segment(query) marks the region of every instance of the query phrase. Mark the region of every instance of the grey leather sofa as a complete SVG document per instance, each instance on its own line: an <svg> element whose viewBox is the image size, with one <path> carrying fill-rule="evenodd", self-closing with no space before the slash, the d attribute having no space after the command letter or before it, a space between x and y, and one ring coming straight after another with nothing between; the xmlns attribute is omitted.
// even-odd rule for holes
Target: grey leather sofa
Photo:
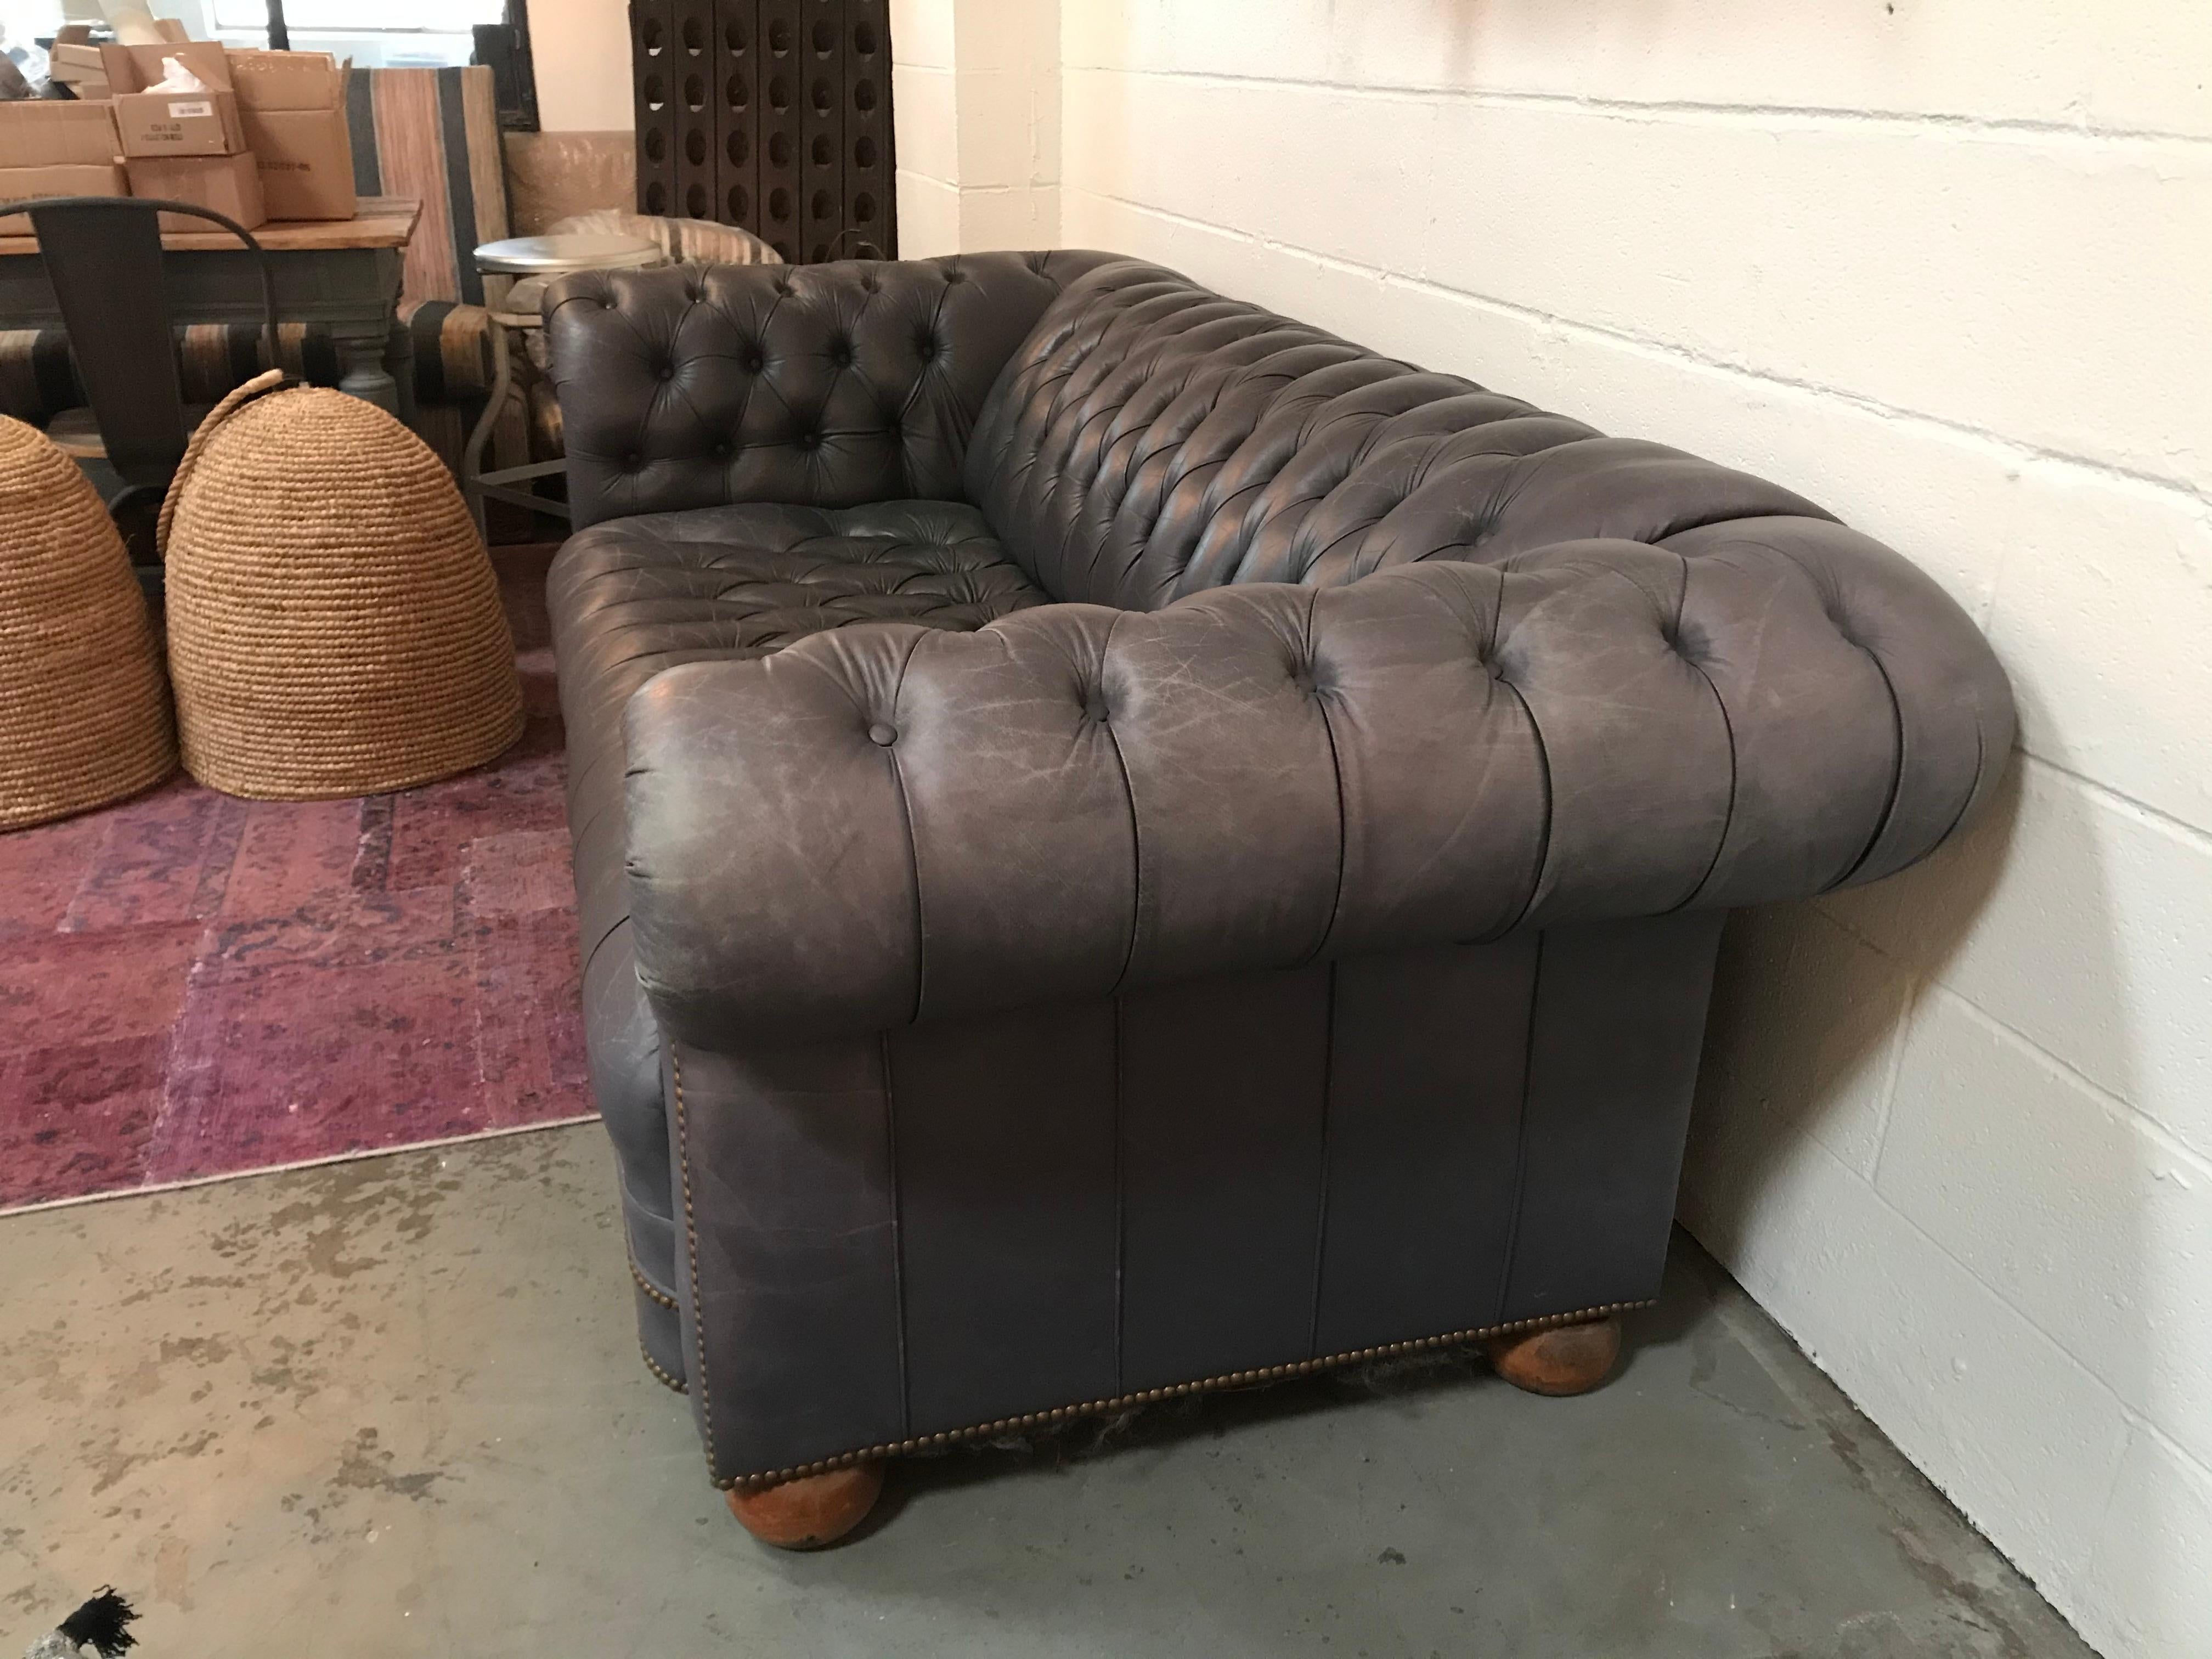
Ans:
<svg viewBox="0 0 2212 1659"><path fill-rule="evenodd" d="M1613 1360L1612 1316L1658 1287L1718 931L1725 910L1882 878L1927 854L1974 811L2006 762L2014 716L2004 677L1968 618L1918 569L1785 489L1365 350L1127 258L1066 252L793 267L698 267L568 277L546 301L578 527L552 574L594 1079L619 1164L646 1363L691 1398L713 1478L763 1537L818 1543L858 1518L889 1455L1183 1393L1480 1337L1516 1382L1561 1393L1591 1385Z"/></svg>

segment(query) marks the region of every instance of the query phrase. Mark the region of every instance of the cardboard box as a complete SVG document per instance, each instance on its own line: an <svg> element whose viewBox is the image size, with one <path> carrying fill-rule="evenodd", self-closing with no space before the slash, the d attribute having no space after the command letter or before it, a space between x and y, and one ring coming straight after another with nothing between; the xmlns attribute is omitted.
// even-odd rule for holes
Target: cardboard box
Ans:
<svg viewBox="0 0 2212 1659"><path fill-rule="evenodd" d="M97 83L104 87L107 84L106 66L99 46L88 44L70 44L58 40L50 50L49 76L53 80L74 86Z"/></svg>
<svg viewBox="0 0 2212 1659"><path fill-rule="evenodd" d="M104 163L86 165L56 165L0 168L0 202L76 196L126 196L131 193L124 165L112 158ZM0 216L0 235L25 235L33 234L33 228L27 214Z"/></svg>
<svg viewBox="0 0 2212 1659"><path fill-rule="evenodd" d="M49 79L70 87L79 99L105 100L112 96L100 46L91 44L91 25L83 23L63 25L57 29L50 52Z"/></svg>
<svg viewBox="0 0 2212 1659"><path fill-rule="evenodd" d="M109 165L122 155L112 110L107 104L47 100L0 100L0 170Z"/></svg>
<svg viewBox="0 0 2212 1659"><path fill-rule="evenodd" d="M113 91L112 103L125 157L231 156L247 149L224 47L213 42L188 41L146 46L109 46L101 47L102 64ZM192 93L160 93L143 90L164 77L164 59L174 59L204 82L208 90Z"/></svg>
<svg viewBox="0 0 2212 1659"><path fill-rule="evenodd" d="M140 197L167 198L207 207L226 215L250 231L268 221L260 174L255 158L250 152L222 157L131 158L125 161L131 194ZM204 219L165 212L159 216L161 230L223 234L222 227Z"/></svg>
<svg viewBox="0 0 2212 1659"><path fill-rule="evenodd" d="M230 67L249 147L258 158L269 215L275 220L340 220L356 217L357 207L346 97L349 67L325 52L232 52Z"/></svg>

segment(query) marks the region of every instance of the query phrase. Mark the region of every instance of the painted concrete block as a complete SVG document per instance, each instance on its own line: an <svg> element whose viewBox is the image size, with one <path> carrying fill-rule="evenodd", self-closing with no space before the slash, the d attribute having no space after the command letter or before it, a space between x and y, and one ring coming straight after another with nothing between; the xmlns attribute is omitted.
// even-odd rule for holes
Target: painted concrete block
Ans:
<svg viewBox="0 0 2212 1659"><path fill-rule="evenodd" d="M2204 1570L2212 1559L2212 1474L2156 1433L2139 1428L2130 1441L2073 1614L2077 1628L2101 1652L2116 1659L2160 1659L2212 1653L2212 1576Z"/></svg>
<svg viewBox="0 0 2212 1659"><path fill-rule="evenodd" d="M1809 904L1741 911L1729 917L1717 972L1689 1158L1694 1166L1762 1157L1778 1142L1810 1135L1864 1179L1872 1177L1881 1145L1889 1090L1911 994L1911 981L1895 963Z"/></svg>
<svg viewBox="0 0 2212 1659"><path fill-rule="evenodd" d="M2002 1548L2063 1611L2087 1555L2128 1437L2126 1414L2112 1392L1813 1139L1792 1140L1749 1180L1686 1190L1684 1218L1692 1231L1919 1468L1970 1516L2001 1516Z"/></svg>
<svg viewBox="0 0 2212 1659"><path fill-rule="evenodd" d="M896 173L899 248L902 258L919 258L961 252L959 191L951 185L901 167Z"/></svg>
<svg viewBox="0 0 2212 1659"><path fill-rule="evenodd" d="M2201 1157L2212 1157L2212 1019L2206 1017L2212 978L2212 840L2157 817L2032 758L2020 759L2007 793L1954 844L1896 878L1823 899L1821 908L1893 955L1901 956L2101 1089L2133 1106Z"/></svg>
<svg viewBox="0 0 2212 1659"><path fill-rule="evenodd" d="M2192 1156L2127 1108L2104 1099L1955 996L1938 991L1923 1002L1906 1042L1875 1185L1882 1197L2113 1389L2124 1404L2160 1427L2201 1462L2212 1462L2212 1163Z"/></svg>
<svg viewBox="0 0 2212 1659"><path fill-rule="evenodd" d="M1694 113L1646 115L1287 86L1070 71L1064 76L1065 172L1076 185L1296 247L1679 348L1704 357L2157 476L2212 477L2212 399L2203 398L2196 366L2212 359L2212 308L2200 304L2196 273L2212 263L2212 150L2198 144L2153 152L2081 141L1979 137L1950 142L1862 123L1787 119L1759 124ZM2139 326L2145 314L2163 319L2154 350ZM1560 203L1604 204L1603 210L1560 213Z"/></svg>
<svg viewBox="0 0 2212 1659"><path fill-rule="evenodd" d="M2212 88L2200 70L2212 53L2212 14L2191 0L2143 0L2090 8L2065 0L1924 0L1921 3L1840 8L1824 0L1718 0L1691 8L1559 7L1553 0L1498 0L1475 9L1423 0L1373 0L1353 8L1319 0L1069 0L1063 12L1069 64L1607 102L1622 101L1910 116L1920 114L2121 131L2212 135Z"/></svg>
<svg viewBox="0 0 2212 1659"><path fill-rule="evenodd" d="M894 64L893 102L896 125L896 162L900 172L910 172L955 185L960 179L957 77L952 70Z"/></svg>
<svg viewBox="0 0 2212 1659"><path fill-rule="evenodd" d="M2031 752L2212 834L2212 505L2203 497L2064 464L2039 461L2026 469L1990 627L2019 689L2025 744Z"/></svg>

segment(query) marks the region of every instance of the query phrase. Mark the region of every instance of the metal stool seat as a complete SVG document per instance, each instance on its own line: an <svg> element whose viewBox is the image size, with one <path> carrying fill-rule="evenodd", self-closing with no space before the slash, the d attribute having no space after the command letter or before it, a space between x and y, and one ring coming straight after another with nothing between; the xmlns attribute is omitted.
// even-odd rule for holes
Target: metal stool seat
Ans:
<svg viewBox="0 0 2212 1659"><path fill-rule="evenodd" d="M483 471L483 456L497 422L518 389L514 377L512 333L542 327L537 303L551 277L577 270L640 268L662 263L665 257L659 244L635 236L594 233L514 238L478 246L473 255L480 272L518 278L500 303L489 307L494 376L484 409L470 435L463 456L462 483L471 509L483 526L487 501L496 500L565 520L571 516L567 504L535 495L536 480L565 471L565 459Z"/></svg>

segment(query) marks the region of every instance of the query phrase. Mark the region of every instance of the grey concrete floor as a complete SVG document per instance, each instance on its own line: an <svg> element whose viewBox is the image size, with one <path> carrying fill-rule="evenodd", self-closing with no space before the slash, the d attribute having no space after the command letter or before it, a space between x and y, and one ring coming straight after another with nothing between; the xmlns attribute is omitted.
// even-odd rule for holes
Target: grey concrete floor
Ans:
<svg viewBox="0 0 2212 1659"><path fill-rule="evenodd" d="M708 1485L688 1411L637 1363L607 1150L593 1125L0 1219L0 1656L12 1656L102 1583L139 1599L143 1658L514 1654L544 1659L678 1656L1489 1656L2039 1659L2089 1650L1686 1238L1661 1305L1632 1321L1626 1366L1602 1391L1573 1401L1522 1396L1468 1362L1212 1398L1033 1449L988 1449L899 1465L878 1516L845 1547L806 1557L754 1546Z"/></svg>

